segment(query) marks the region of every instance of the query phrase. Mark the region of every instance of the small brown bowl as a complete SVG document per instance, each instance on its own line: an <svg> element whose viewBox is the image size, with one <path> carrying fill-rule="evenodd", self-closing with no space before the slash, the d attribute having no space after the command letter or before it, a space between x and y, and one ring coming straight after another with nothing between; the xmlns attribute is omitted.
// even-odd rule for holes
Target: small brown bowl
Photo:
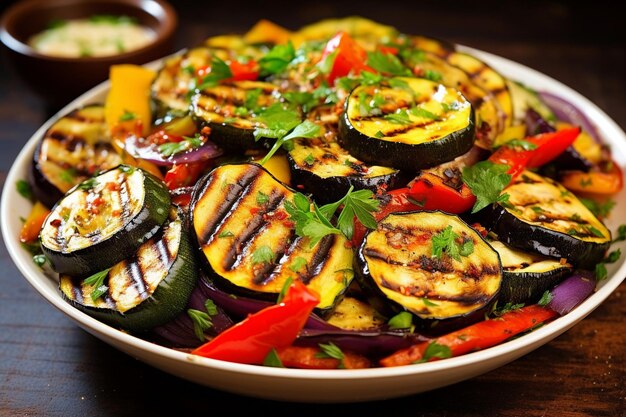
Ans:
<svg viewBox="0 0 626 417"><path fill-rule="evenodd" d="M0 21L0 39L5 46L8 57L13 63L17 72L34 91L41 96L52 106L58 106L66 103L100 82L107 79L110 65L126 63L135 64L143 64L166 55L172 51L172 42L177 23L177 15L172 6L161 0L23 0L8 9ZM151 43L142 48L114 55L101 57L79 57L75 58L59 57L41 54L27 44L28 39L46 28L51 21L86 18L94 15L116 15L134 17L139 24L147 27L154 31L155 37Z"/></svg>

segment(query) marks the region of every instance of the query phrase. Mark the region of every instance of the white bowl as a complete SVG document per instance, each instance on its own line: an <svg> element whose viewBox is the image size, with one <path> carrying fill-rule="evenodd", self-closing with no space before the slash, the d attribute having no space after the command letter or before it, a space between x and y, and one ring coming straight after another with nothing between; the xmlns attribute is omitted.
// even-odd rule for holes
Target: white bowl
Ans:
<svg viewBox="0 0 626 417"><path fill-rule="evenodd" d="M45 276L33 262L30 255L21 248L17 237L21 226L20 217L28 213L31 205L16 192L15 182L25 177L37 141L56 119L79 106L103 101L110 84L105 82L77 98L41 127L28 142L18 156L7 177L0 207L0 217L3 237L11 257L28 282L49 302L87 331L112 346L146 363L177 376L211 387L236 393L270 399L309 402L351 402L398 397L430 390L480 375L521 357L563 333L589 314L604 301L626 276L626 265L623 257L618 263L609 265L609 278L598 285L597 291L570 313L524 336L489 349L439 361L403 367L354 370L304 370L275 368L231 363L194 356L157 345L117 330L86 315L62 300L55 281ZM605 142L611 145L615 160L623 169L626 165L626 136L616 123L590 101L561 83L525 66L497 56L469 48L462 48L486 61L505 76L521 81L537 90L555 93L578 106L596 125ZM616 197L617 205L606 225L614 232L620 223L626 223L626 192L622 191ZM160 65L158 61L149 65L156 69Z"/></svg>

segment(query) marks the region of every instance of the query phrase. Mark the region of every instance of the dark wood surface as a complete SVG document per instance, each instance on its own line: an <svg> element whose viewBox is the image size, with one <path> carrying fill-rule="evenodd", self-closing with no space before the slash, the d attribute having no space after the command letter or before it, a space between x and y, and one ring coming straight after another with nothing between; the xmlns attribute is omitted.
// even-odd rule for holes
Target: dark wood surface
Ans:
<svg viewBox="0 0 626 417"><path fill-rule="evenodd" d="M328 405L281 403L241 397L195 385L154 369L119 352L81 330L39 296L22 277L13 264L4 244L0 242L0 416L34 416L209 415L217 412L241 414L243 409L252 409L255 415L348 415L365 414L439 416L625 416L626 284L622 284L614 294L587 318L565 334L517 361L477 378L431 392L398 399L358 404ZM387 1L319 2L313 1L295 5L276 3L254 6L238 1L221 2L175 2L181 21L177 39L177 47L192 45L207 36L227 32L243 31L263 16L291 28L327 17L360 14L398 27L401 31L436 36L485 50L525 64L560 80L592 100L622 127L626 128L626 98L624 38L620 14L610 2L588 2L574 7L565 2L465 2L413 2L406 4ZM21 84L4 59L0 64L0 185L4 184L7 172L23 143L53 111Z"/></svg>

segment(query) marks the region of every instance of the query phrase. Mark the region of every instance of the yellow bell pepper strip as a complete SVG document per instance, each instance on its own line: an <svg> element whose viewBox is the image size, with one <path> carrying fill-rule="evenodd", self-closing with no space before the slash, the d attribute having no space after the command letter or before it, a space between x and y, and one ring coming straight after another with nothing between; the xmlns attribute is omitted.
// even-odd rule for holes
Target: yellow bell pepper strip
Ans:
<svg viewBox="0 0 626 417"><path fill-rule="evenodd" d="M111 66L110 77L111 87L105 102L105 119L110 130L120 125L130 132L134 132L138 126L142 135L146 135L150 132L152 118L150 104L150 86L156 75L154 71L140 66L125 64Z"/></svg>
<svg viewBox="0 0 626 417"><path fill-rule="evenodd" d="M285 28L265 19L260 19L244 36L244 40L248 43L254 44L255 43L263 43L286 44L292 35L290 31Z"/></svg>
<svg viewBox="0 0 626 417"><path fill-rule="evenodd" d="M41 202L36 202L32 208L21 230L19 238L21 243L27 243L36 241L39 235L42 226L46 218L50 212Z"/></svg>

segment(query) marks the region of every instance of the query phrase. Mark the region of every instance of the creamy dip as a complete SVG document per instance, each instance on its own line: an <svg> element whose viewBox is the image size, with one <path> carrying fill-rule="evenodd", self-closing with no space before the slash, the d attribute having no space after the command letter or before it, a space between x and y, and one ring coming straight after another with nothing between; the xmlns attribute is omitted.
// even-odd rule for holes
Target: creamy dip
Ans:
<svg viewBox="0 0 626 417"><path fill-rule="evenodd" d="M126 16L108 16L94 16L84 19L57 21L53 22L49 28L31 37L28 43L39 53L52 56L67 57L91 57L110 56L138 49L150 43L155 37L155 33L147 27L138 24L132 19Z"/></svg>

